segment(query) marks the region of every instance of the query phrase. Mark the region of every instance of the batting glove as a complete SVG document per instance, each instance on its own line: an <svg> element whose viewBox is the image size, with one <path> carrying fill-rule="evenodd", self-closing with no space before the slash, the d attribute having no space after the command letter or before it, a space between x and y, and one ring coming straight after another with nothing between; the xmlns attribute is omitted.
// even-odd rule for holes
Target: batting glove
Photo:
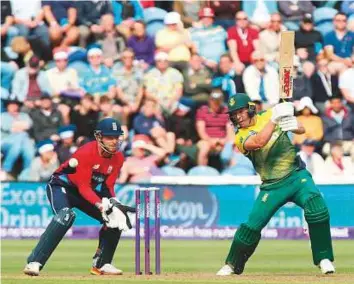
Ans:
<svg viewBox="0 0 354 284"><path fill-rule="evenodd" d="M280 119L279 124L278 124L281 130L285 132L286 131L291 131L298 130L299 128L299 126L297 120L295 116L292 116L288 117L284 117Z"/></svg>
<svg viewBox="0 0 354 284"><path fill-rule="evenodd" d="M290 102L285 102L275 105L272 109L272 114L271 121L277 125L282 117L294 116L294 107L292 103Z"/></svg>

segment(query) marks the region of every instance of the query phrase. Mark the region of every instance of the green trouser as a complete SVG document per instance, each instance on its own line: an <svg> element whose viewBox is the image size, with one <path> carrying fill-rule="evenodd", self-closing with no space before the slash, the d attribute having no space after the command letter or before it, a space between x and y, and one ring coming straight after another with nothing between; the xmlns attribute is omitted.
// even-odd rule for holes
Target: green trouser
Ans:
<svg viewBox="0 0 354 284"><path fill-rule="evenodd" d="M304 210L305 218L308 223L314 264L317 266L322 259L334 260L331 239L328 209L320 192L315 185L311 175L307 170L302 169L294 172L286 178L275 184L265 186L261 186L261 190L256 200L247 222L241 225L235 235L226 263L231 264L234 268L236 272L242 273L246 261L253 253L257 246L260 239L260 233L278 209L288 202L293 202Z"/></svg>

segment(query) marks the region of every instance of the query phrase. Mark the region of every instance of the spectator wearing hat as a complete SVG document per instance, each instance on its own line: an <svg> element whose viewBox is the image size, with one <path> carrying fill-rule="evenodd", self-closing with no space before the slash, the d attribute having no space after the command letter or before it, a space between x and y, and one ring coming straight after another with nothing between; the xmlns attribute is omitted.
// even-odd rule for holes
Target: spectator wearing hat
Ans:
<svg viewBox="0 0 354 284"><path fill-rule="evenodd" d="M157 32L155 40L155 45L158 50L166 52L168 55L168 59L174 67L178 68L179 70L183 70L190 58L191 53L189 49L193 47L189 35L183 27L179 14L175 12L170 12L165 15L164 21L165 27Z"/></svg>
<svg viewBox="0 0 354 284"><path fill-rule="evenodd" d="M182 103L190 107L195 107L202 104L206 104L211 90L211 72L203 65L201 56L198 54L193 54L190 60L187 68L182 73L184 82L183 87L184 94L181 100Z"/></svg>
<svg viewBox="0 0 354 284"><path fill-rule="evenodd" d="M153 138L157 145L166 151L167 153L172 154L175 149L175 134L172 132L166 132L165 124L163 120L158 118L158 109L155 101L149 100L145 100L140 113L134 118L133 125L133 129L136 134L143 134Z"/></svg>
<svg viewBox="0 0 354 284"><path fill-rule="evenodd" d="M16 72L14 78L12 82L12 91L17 97L19 101L24 102L27 106L26 102L35 100L39 99L43 92L51 93L51 89L48 77L45 71L40 70L40 60L37 56L33 55L27 63L26 67L22 68Z"/></svg>
<svg viewBox="0 0 354 284"><path fill-rule="evenodd" d="M126 47L125 39L115 28L114 22L114 18L112 14L106 14L101 17L99 29L93 32L94 36L95 42L101 46L103 59L104 64L109 68L111 68L115 62L119 61L121 57L123 51Z"/></svg>
<svg viewBox="0 0 354 284"><path fill-rule="evenodd" d="M21 0L11 0L11 5L12 11L16 25L19 31L19 35L27 38L28 36L39 38L43 44L44 43L46 47L50 47L50 42L48 33L48 29L43 20L44 18L43 11L41 5L41 0L37 0L31 1L31 5L27 5Z"/></svg>
<svg viewBox="0 0 354 284"><path fill-rule="evenodd" d="M15 164L19 157L22 157L23 163L23 170L28 169L34 156L34 146L28 132L32 126L33 122L29 115L20 111L21 102L17 100L8 100L6 107L6 112L1 113L1 151L4 156L0 175L2 180L8 180Z"/></svg>
<svg viewBox="0 0 354 284"><path fill-rule="evenodd" d="M76 132L77 144L81 144L82 141L92 140L94 137L93 132L98 122L98 114L99 116L98 108L94 102L93 96L89 94L85 94L81 99L79 104L72 109L70 113L70 122L76 126Z"/></svg>
<svg viewBox="0 0 354 284"><path fill-rule="evenodd" d="M183 87L183 77L181 73L176 69L169 66L168 58L168 54L164 52L158 51L155 56L156 67L147 72L144 77L144 81L143 85L144 89L144 97L156 101L158 105L163 111L164 115L169 116L177 110L180 98L182 97Z"/></svg>
<svg viewBox="0 0 354 284"><path fill-rule="evenodd" d="M234 136L234 130L228 118L227 109L223 104L224 100L222 91L215 89L211 92L207 107L203 106L198 109L196 116L196 129L200 139L197 145L198 149L198 159L197 161L198 165L208 165L209 155L211 153L215 153L217 154L221 152L224 146L228 141L232 141L232 137Z"/></svg>
<svg viewBox="0 0 354 284"><path fill-rule="evenodd" d="M77 19L79 27L80 37L79 45L82 47L86 47L87 44L92 33L100 32L100 20L103 15L112 13L112 7L110 2L106 1L99 1L92 0L88 1L78 1L75 3L77 10Z"/></svg>
<svg viewBox="0 0 354 284"><path fill-rule="evenodd" d="M354 52L351 57L352 63L352 67L347 69L339 75L339 86L340 90L348 104L351 109L352 114L354 114L354 85L353 81L354 75Z"/></svg>
<svg viewBox="0 0 354 284"><path fill-rule="evenodd" d="M342 146L345 154L354 157L354 121L353 116L350 112L348 108L343 104L341 97L335 96L330 97L330 103L324 114L323 113L322 118L324 129L324 140L325 144L323 148L323 153L327 156L330 152L330 143L333 143L337 141L342 141Z"/></svg>
<svg viewBox="0 0 354 284"><path fill-rule="evenodd" d="M154 175L154 174L161 175L162 171L158 169L157 165L167 156L167 152L161 148L153 145L151 139L145 135L139 134L134 136L132 144L132 156L126 158L120 173L119 180L120 183L133 182L143 182L149 181L150 177Z"/></svg>
<svg viewBox="0 0 354 284"><path fill-rule="evenodd" d="M310 139L319 142L323 139L323 127L321 118L317 116L318 110L314 105L312 99L309 97L302 97L295 109L299 112L299 116L297 116L297 120L302 124L306 131L304 134L294 134L293 144L300 146L306 139Z"/></svg>
<svg viewBox="0 0 354 284"><path fill-rule="evenodd" d="M324 113L326 103L330 97L340 94L338 84L338 75L330 73L328 67L329 61L325 58L318 58L316 66L317 71L312 75L311 80L312 92L313 96L312 96L315 106L319 109L320 113ZM352 77L348 80L349 84L352 84ZM354 72L353 75L354 77Z"/></svg>
<svg viewBox="0 0 354 284"><path fill-rule="evenodd" d="M147 70L151 66L154 64L155 43L153 38L149 36L146 32L146 24L142 21L136 21L133 25L133 31L131 36L127 42L127 47L131 48L134 52L136 60L138 60L143 70Z"/></svg>
<svg viewBox="0 0 354 284"><path fill-rule="evenodd" d="M234 25L234 17L237 12L241 10L241 2L239 1L226 1L222 0L224 1L209 1L210 3L210 7L215 13L215 25L220 25L223 29L227 31L230 27Z"/></svg>
<svg viewBox="0 0 354 284"><path fill-rule="evenodd" d="M260 32L259 37L259 49L264 55L265 59L267 63L273 65L271 66L277 67L279 62L279 56L280 40L281 32L287 30L282 24L282 19L279 13L273 13L270 18L270 23L267 28Z"/></svg>
<svg viewBox="0 0 354 284"><path fill-rule="evenodd" d="M323 43L323 39L321 33L315 30L314 27L313 18L311 14L305 14L300 24L300 28L295 33L295 42L296 54L300 57L301 61L308 60L315 63L317 53L322 49ZM318 50L315 49L318 48Z"/></svg>
<svg viewBox="0 0 354 284"><path fill-rule="evenodd" d="M20 176L20 180L27 181L45 182L48 181L53 173L60 165L57 154L54 149L54 143L48 139L38 142L37 147L39 156L34 158L31 164L30 168L27 173Z"/></svg>
<svg viewBox="0 0 354 284"><path fill-rule="evenodd" d="M196 51L202 58L205 65L211 69L216 70L218 62L219 62L220 56L226 52L225 42L227 38L227 33L221 26L213 24L215 16L214 11L208 7L204 7L199 11L200 27L195 27L190 29L191 38L193 42L196 47Z"/></svg>
<svg viewBox="0 0 354 284"><path fill-rule="evenodd" d="M354 33L350 31L347 31L347 17L344 13L338 12L333 19L334 30L326 34L324 38L324 46L325 56L332 61L339 63L344 63L348 67L350 67L354 64L350 58L352 54L354 46Z"/></svg>
<svg viewBox="0 0 354 284"><path fill-rule="evenodd" d="M87 54L89 63L89 67L84 75L82 79L82 83L81 84L85 91L93 95L98 102L100 96L107 95L112 99L115 97L115 90L116 80L112 76L111 70L102 64L103 59L102 54L103 54L101 49L97 47L92 47L94 48L89 49Z"/></svg>
<svg viewBox="0 0 354 284"><path fill-rule="evenodd" d="M330 175L341 176L353 176L354 172L354 168L353 159L350 157L345 157L344 154L343 146L342 146L341 142L333 142L330 146L330 155L326 158L325 163L325 170L326 176Z"/></svg>
<svg viewBox="0 0 354 284"><path fill-rule="evenodd" d="M173 4L173 10L179 14L181 15L181 20L185 28L188 28L198 26L198 12L201 8L205 7L207 3L205 2L208 2L203 0L199 1L196 1L182 0L180 1L174 1Z"/></svg>
<svg viewBox="0 0 354 284"><path fill-rule="evenodd" d="M57 154L60 165L61 164L70 158L73 153L75 153L78 148L78 147L75 142L74 138L75 136L76 126L72 124L68 125L59 127L58 132L58 134L60 138L58 145L55 147L55 151Z"/></svg>
<svg viewBox="0 0 354 284"><path fill-rule="evenodd" d="M251 62L251 55L258 45L258 31L250 27L247 14L243 11L238 11L235 16L235 26L230 27L227 32L228 34L227 44L234 64L235 69L239 74L242 73L246 66L248 66Z"/></svg>
<svg viewBox="0 0 354 284"><path fill-rule="evenodd" d="M56 67L50 69L46 71L54 97L58 97L62 94L66 92L71 93L75 92L78 93L78 97L83 92L80 88L78 75L76 70L68 67L68 50L65 48L55 48L53 51L53 58L55 62Z"/></svg>
<svg viewBox="0 0 354 284"><path fill-rule="evenodd" d="M40 98L39 104L38 108L32 109L29 114L33 121L32 133L35 140L37 142L47 139L50 139L54 141L58 141L59 137L57 134L57 130L63 123L63 117L60 111L54 106L51 98L49 94L43 93Z"/></svg>
<svg viewBox="0 0 354 284"><path fill-rule="evenodd" d="M71 1L42 1L43 10L45 19L49 26L49 34L51 41L54 46L59 46L66 47L71 46L76 44L79 38L79 30L76 25L77 19L77 12L75 2Z"/></svg>
<svg viewBox="0 0 354 284"><path fill-rule="evenodd" d="M312 1L292 1L288 0L290 1L279 1L278 4L278 8L281 15L282 15L283 21L286 27L290 30L298 30L301 21L302 21L306 14L312 14L315 8L311 2Z"/></svg>
<svg viewBox="0 0 354 284"><path fill-rule="evenodd" d="M242 76L236 73L235 69L233 67L232 59L229 54L225 54L220 57L219 67L217 73L214 74L212 81L212 87L221 89L223 92L225 101L227 101L229 97L237 93L244 92L244 85L242 80Z"/></svg>
<svg viewBox="0 0 354 284"><path fill-rule="evenodd" d="M264 104L273 105L279 102L279 79L278 72L272 67L266 64L264 56L260 51L254 51L251 56L252 61L252 65L248 66L245 70L243 74L243 81L246 93L247 93L251 100L261 100Z"/></svg>
<svg viewBox="0 0 354 284"><path fill-rule="evenodd" d="M318 141L310 139L305 139L301 145L301 149L298 153L301 159L305 164L306 165L306 169L313 175L318 177L319 176L325 176L326 174L324 167L325 166L324 161L324 160L321 155L315 152L316 146L318 146Z"/></svg>

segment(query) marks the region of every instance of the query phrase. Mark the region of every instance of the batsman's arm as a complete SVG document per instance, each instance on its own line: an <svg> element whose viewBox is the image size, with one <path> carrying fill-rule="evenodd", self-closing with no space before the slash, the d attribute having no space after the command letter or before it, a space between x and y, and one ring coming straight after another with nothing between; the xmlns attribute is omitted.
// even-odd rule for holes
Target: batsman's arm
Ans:
<svg viewBox="0 0 354 284"><path fill-rule="evenodd" d="M244 148L246 151L250 151L259 149L265 146L269 141L276 126L275 122L269 121L263 129L258 133L254 135L249 136L244 143Z"/></svg>

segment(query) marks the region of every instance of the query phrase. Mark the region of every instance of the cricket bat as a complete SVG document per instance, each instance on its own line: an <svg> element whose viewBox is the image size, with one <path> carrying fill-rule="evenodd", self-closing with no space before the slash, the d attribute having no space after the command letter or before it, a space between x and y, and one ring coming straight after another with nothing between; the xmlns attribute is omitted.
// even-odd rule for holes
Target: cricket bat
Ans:
<svg viewBox="0 0 354 284"><path fill-rule="evenodd" d="M280 51L279 68L279 76L280 100L285 101L291 99L293 95L293 63L295 52L294 39L295 35L294 31L286 31L281 33Z"/></svg>

